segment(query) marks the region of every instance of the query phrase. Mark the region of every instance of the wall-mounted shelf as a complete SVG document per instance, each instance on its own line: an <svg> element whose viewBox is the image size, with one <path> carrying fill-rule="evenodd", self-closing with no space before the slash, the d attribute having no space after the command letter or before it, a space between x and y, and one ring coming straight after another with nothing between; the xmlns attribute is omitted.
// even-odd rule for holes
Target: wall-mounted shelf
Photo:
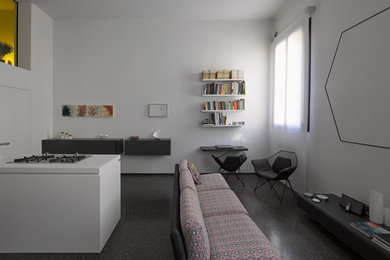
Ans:
<svg viewBox="0 0 390 260"><path fill-rule="evenodd" d="M171 139L167 138L160 139L152 138L140 138L136 140L131 139L125 140L125 155L171 155Z"/></svg>
<svg viewBox="0 0 390 260"><path fill-rule="evenodd" d="M206 82L202 92L202 97L210 97L217 98L217 100L210 100L203 103L202 112L211 114L211 119L209 118L203 119L199 127L206 128L232 128L244 126L244 121L240 120L234 120L235 125L228 114L228 113L245 111L245 102L246 86L245 80L243 76L244 72L240 70L234 70L229 73L230 77L241 77L238 79L209 79L218 76L220 72L223 77L227 71L203 71L203 77L202 82ZM233 100L231 97L238 97L241 99ZM213 74L216 72L215 75L208 75Z"/></svg>
<svg viewBox="0 0 390 260"><path fill-rule="evenodd" d="M219 125L209 124L205 124L203 125L199 125L203 128L230 128L237 127L241 127L244 125Z"/></svg>
<svg viewBox="0 0 390 260"><path fill-rule="evenodd" d="M105 139L91 138L74 138L72 139L48 139L42 140L42 153L61 154L72 154L76 153L85 154L123 154L123 138L109 138Z"/></svg>
<svg viewBox="0 0 390 260"><path fill-rule="evenodd" d="M223 113L237 112L241 112L246 110L202 110L202 112L216 113L214 112Z"/></svg>
<svg viewBox="0 0 390 260"><path fill-rule="evenodd" d="M243 97L246 95L234 94L202 94L202 97Z"/></svg>
<svg viewBox="0 0 390 260"><path fill-rule="evenodd" d="M203 82L238 82L245 81L245 79L202 79Z"/></svg>

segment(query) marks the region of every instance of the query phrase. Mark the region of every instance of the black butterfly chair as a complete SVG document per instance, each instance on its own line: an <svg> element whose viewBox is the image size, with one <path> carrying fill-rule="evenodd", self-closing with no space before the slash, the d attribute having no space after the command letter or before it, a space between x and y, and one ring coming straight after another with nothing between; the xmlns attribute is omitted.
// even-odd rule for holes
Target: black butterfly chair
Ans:
<svg viewBox="0 0 390 260"><path fill-rule="evenodd" d="M214 155L211 155L216 162L217 162L220 167L218 171L218 172L223 173L224 171L235 174L240 183L245 187L245 183L243 178L241 174L240 168L245 161L247 160L247 156L243 153L241 155L237 156L227 156L223 162L220 159L220 158Z"/></svg>
<svg viewBox="0 0 390 260"><path fill-rule="evenodd" d="M269 157L264 159L254 160L251 161L254 167L256 175L258 175L259 179L255 187L254 192L265 184L268 183L270 187L276 194L281 203L283 199L287 185L289 185L295 197L295 192L289 180L290 175L295 171L298 165L298 161L296 153L288 151L282 150ZM282 198L280 198L274 187L275 183L282 180L286 180L285 186L283 192ZM260 185L260 183L264 178L264 180Z"/></svg>

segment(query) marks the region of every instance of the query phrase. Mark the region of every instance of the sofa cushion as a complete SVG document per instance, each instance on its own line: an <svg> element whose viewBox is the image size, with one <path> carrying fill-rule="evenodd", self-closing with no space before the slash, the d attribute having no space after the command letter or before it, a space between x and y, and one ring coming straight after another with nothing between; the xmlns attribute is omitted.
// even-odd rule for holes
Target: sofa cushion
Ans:
<svg viewBox="0 0 390 260"><path fill-rule="evenodd" d="M231 214L248 213L244 207L232 190L226 190L217 190L203 191L198 193L199 201L203 216L205 218L212 216L214 216Z"/></svg>
<svg viewBox="0 0 390 260"><path fill-rule="evenodd" d="M179 172L181 172L186 169L188 169L188 161L186 159L182 159L179 164Z"/></svg>
<svg viewBox="0 0 390 260"><path fill-rule="evenodd" d="M180 218L181 226L185 242L187 254L187 259L210 259L210 252L208 236L197 196L191 189L185 188L180 195Z"/></svg>
<svg viewBox="0 0 390 260"><path fill-rule="evenodd" d="M204 174L200 175L200 180L201 184L197 185L196 186L197 191L217 190L230 189L229 185L228 185L223 176L219 173L214 173L210 174Z"/></svg>
<svg viewBox="0 0 390 260"><path fill-rule="evenodd" d="M280 259L278 253L256 224L245 214L234 214L232 215L226 215L209 217L204 219L209 238L210 248L210 259Z"/></svg>
<svg viewBox="0 0 390 260"><path fill-rule="evenodd" d="M201 183L199 179L200 178L200 174L199 171L198 171L193 163L194 162L188 161L188 168L190 171L192 175L193 179L196 184L200 184Z"/></svg>
<svg viewBox="0 0 390 260"><path fill-rule="evenodd" d="M194 191L194 192L198 197L197 189L196 189L194 181L192 176L189 170L188 169L184 169L184 170L180 172L180 191L182 191L186 188L189 188Z"/></svg>

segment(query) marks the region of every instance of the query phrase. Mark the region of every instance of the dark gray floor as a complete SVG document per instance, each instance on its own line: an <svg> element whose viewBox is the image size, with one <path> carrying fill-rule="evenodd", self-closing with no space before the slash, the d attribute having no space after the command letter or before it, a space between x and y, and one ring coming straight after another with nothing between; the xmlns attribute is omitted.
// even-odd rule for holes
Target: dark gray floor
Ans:
<svg viewBox="0 0 390 260"><path fill-rule="evenodd" d="M61 259L113 259L174 259L169 237L169 223L173 176L169 175L122 175L122 218L103 250L100 254L0 254L0 259L48 259L52 260ZM252 174L244 175L246 188L242 191L235 178L228 178L229 184L236 193L248 211L249 215L253 219L279 251L283 259L359 259L359 257L319 225L307 218L304 214L296 205L296 201L289 191L281 205L276 197L267 186L254 193L253 191L257 178ZM281 189L282 185L278 185L277 189Z"/></svg>

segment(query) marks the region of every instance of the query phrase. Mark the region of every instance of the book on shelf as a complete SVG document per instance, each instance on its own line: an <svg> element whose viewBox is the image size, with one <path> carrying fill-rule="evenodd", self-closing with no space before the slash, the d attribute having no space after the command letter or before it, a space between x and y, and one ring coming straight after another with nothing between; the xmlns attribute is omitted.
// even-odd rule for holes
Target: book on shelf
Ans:
<svg viewBox="0 0 390 260"><path fill-rule="evenodd" d="M243 81L244 82L239 82L219 83L215 83L215 82L207 84L204 89L203 94L210 95L245 95L245 82Z"/></svg>
<svg viewBox="0 0 390 260"><path fill-rule="evenodd" d="M243 99L239 99L241 100L225 101L209 101L204 103L203 106L203 110L209 111L218 110L245 110L245 100Z"/></svg>
<svg viewBox="0 0 390 260"><path fill-rule="evenodd" d="M227 119L227 115L223 113L213 113L212 116L212 121L214 124L215 125L226 125Z"/></svg>
<svg viewBox="0 0 390 260"><path fill-rule="evenodd" d="M386 234L390 234L390 231L387 230L377 225L372 222L367 221L365 222L351 222L349 223L351 227L352 227L361 233L370 238L371 238L375 235Z"/></svg>

